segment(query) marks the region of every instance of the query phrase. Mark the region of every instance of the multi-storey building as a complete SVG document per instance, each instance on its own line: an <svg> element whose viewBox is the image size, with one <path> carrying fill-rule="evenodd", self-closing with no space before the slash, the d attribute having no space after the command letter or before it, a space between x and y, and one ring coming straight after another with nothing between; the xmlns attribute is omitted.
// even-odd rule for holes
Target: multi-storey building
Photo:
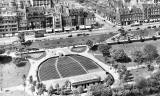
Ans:
<svg viewBox="0 0 160 96"><path fill-rule="evenodd" d="M143 4L144 13L145 21L150 22L156 21L160 21L160 5L156 4Z"/></svg>
<svg viewBox="0 0 160 96"><path fill-rule="evenodd" d="M17 18L18 26L18 30L27 30L27 22L26 13L26 9L19 9L15 12L17 13Z"/></svg>
<svg viewBox="0 0 160 96"><path fill-rule="evenodd" d="M27 7L26 10L27 23L27 27L30 29L34 29L45 28L46 26L45 14L45 10L44 7Z"/></svg>
<svg viewBox="0 0 160 96"><path fill-rule="evenodd" d="M66 12L63 12L62 15L62 26L63 26L65 30L74 29L78 29L82 27L83 25L83 27L87 26L85 25L90 26L95 23L95 15L92 13L85 11L83 10L85 9L80 8L78 9L66 9Z"/></svg>
<svg viewBox="0 0 160 96"><path fill-rule="evenodd" d="M62 20L61 13L54 13L53 16L53 27L54 31L63 31L62 26Z"/></svg>
<svg viewBox="0 0 160 96"><path fill-rule="evenodd" d="M136 22L143 22L144 18L143 10L141 8L133 7L130 11L129 8L125 8L120 10L120 19L121 25L129 25Z"/></svg>
<svg viewBox="0 0 160 96"><path fill-rule="evenodd" d="M0 20L1 18L0 23L0 35L3 36L10 35L10 36L15 34L16 32L17 34L18 29L17 22L17 18L16 13L8 12L5 13L7 14L0 14Z"/></svg>
<svg viewBox="0 0 160 96"><path fill-rule="evenodd" d="M32 0L33 2L33 6L38 6L51 7L51 2L52 4L51 0Z"/></svg>
<svg viewBox="0 0 160 96"><path fill-rule="evenodd" d="M160 0L154 0L154 3L160 3Z"/></svg>

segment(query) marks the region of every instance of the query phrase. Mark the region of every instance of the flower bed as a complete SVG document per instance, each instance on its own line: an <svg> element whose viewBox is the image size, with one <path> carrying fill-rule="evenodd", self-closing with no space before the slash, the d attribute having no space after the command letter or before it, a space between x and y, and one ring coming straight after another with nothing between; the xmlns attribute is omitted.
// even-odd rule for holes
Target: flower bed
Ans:
<svg viewBox="0 0 160 96"><path fill-rule="evenodd" d="M70 50L73 52L81 53L85 51L86 51L87 47L85 46L80 46L78 47L74 47Z"/></svg>
<svg viewBox="0 0 160 96"><path fill-rule="evenodd" d="M28 54L28 56L27 57L31 59L38 60L39 60L46 56L46 52L39 52L41 53L36 53Z"/></svg>

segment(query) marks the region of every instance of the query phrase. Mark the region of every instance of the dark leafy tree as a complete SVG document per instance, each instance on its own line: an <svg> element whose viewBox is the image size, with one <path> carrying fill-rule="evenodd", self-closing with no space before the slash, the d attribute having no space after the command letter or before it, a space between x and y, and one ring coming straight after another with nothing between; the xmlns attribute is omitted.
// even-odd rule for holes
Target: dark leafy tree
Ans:
<svg viewBox="0 0 160 96"><path fill-rule="evenodd" d="M76 90L71 91L73 92L73 96L80 96L80 93Z"/></svg>
<svg viewBox="0 0 160 96"><path fill-rule="evenodd" d="M53 92L54 89L52 85L51 85L48 90L48 95L51 96L52 96Z"/></svg>
<svg viewBox="0 0 160 96"><path fill-rule="evenodd" d="M132 60L138 64L138 65L143 63L144 59L143 55L144 57L144 55L142 51L135 51L131 54L132 56Z"/></svg>
<svg viewBox="0 0 160 96"><path fill-rule="evenodd" d="M126 32L122 26L120 30L119 28L120 35L126 38L127 36L127 30Z"/></svg>
<svg viewBox="0 0 160 96"><path fill-rule="evenodd" d="M84 90L82 86L79 86L78 89L77 89L80 94L81 94L85 91Z"/></svg>
<svg viewBox="0 0 160 96"><path fill-rule="evenodd" d="M22 44L26 46L29 46L33 43L31 42L33 41L29 40L23 43Z"/></svg>
<svg viewBox="0 0 160 96"><path fill-rule="evenodd" d="M21 43L25 42L25 35L22 31L22 33L19 33L18 36L19 40Z"/></svg>
<svg viewBox="0 0 160 96"><path fill-rule="evenodd" d="M144 46L143 49L144 57L145 61L147 61L151 62L157 58L158 56L158 52L156 46L149 44L148 44Z"/></svg>
<svg viewBox="0 0 160 96"><path fill-rule="evenodd" d="M31 86L31 89L32 95L35 91L35 86Z"/></svg>
<svg viewBox="0 0 160 96"><path fill-rule="evenodd" d="M138 89L142 89L146 87L147 87L148 83L148 81L144 78L140 78L136 80L136 86Z"/></svg>
<svg viewBox="0 0 160 96"><path fill-rule="evenodd" d="M33 82L33 77L31 76L30 75L29 80L30 84L34 83Z"/></svg>
<svg viewBox="0 0 160 96"><path fill-rule="evenodd" d="M107 44L102 44L98 46L98 50L102 53L104 57L106 56L110 57L110 52L111 46Z"/></svg>
<svg viewBox="0 0 160 96"><path fill-rule="evenodd" d="M9 56L4 55L0 56L0 64L4 64L8 63L12 61L12 57L10 56Z"/></svg>
<svg viewBox="0 0 160 96"><path fill-rule="evenodd" d="M112 57L118 62L130 62L130 59L127 55L123 49L114 49L113 51L112 49L111 56Z"/></svg>
<svg viewBox="0 0 160 96"><path fill-rule="evenodd" d="M128 82L132 81L133 78L132 75L128 69L124 74L123 77L123 82Z"/></svg>
<svg viewBox="0 0 160 96"><path fill-rule="evenodd" d="M160 64L160 57L159 55L156 59L156 62L159 66Z"/></svg>
<svg viewBox="0 0 160 96"><path fill-rule="evenodd" d="M5 49L3 48L0 49L0 54L1 54L5 53Z"/></svg>

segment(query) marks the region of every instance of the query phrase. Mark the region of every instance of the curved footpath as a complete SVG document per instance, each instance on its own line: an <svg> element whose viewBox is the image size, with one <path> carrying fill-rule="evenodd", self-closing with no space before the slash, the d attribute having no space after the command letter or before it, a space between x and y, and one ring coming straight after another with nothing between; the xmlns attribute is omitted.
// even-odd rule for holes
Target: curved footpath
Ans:
<svg viewBox="0 0 160 96"><path fill-rule="evenodd" d="M76 54L84 56L93 60L97 63L104 69L108 72L113 76L115 81L111 87L113 88L119 86L119 74L117 72L117 70L116 70L112 67L108 65L107 65L100 61L96 58L90 53L88 53L89 49L88 47L87 50L84 52L80 53L72 52L71 49L73 47L65 47L63 48L49 49L45 49L46 51L46 56L43 58L39 60L35 60L29 59L29 60L31 64L30 70L27 77L25 91L26 92L31 95L33 95L33 94L30 89L31 85L29 83L29 77L32 76L33 76L33 80L37 80L37 73L38 69L37 69L40 64L45 60L51 57L59 56L61 52L65 55L70 54ZM6 89L7 90L10 90L11 93L11 91L20 90L24 90L24 89L23 85L19 85L21 86L17 86L3 89L4 93ZM35 96L37 95L34 92Z"/></svg>
<svg viewBox="0 0 160 96"><path fill-rule="evenodd" d="M82 53L78 53L72 52L70 53L75 54L82 55L83 56L91 59L101 66L101 67L111 74L114 78L115 81L111 87L114 88L118 86L119 86L119 82L120 82L119 78L119 74L116 69L111 66L108 65L103 63L103 62L100 61L96 58L90 53L88 53L89 49L88 47L86 51Z"/></svg>

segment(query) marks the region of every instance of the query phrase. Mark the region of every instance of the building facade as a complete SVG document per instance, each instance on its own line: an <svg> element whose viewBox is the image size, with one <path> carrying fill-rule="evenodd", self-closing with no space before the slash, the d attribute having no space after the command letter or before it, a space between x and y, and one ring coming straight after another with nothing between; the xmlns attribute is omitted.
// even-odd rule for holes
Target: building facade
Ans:
<svg viewBox="0 0 160 96"><path fill-rule="evenodd" d="M44 7L27 7L26 10L27 25L28 28L26 29L39 29L46 28L46 24L45 11Z"/></svg>
<svg viewBox="0 0 160 96"><path fill-rule="evenodd" d="M85 10L80 8L78 9L67 9L65 13L62 13L62 25L64 29L65 30L69 30L69 28L72 29L78 29L82 26L90 26L95 23L95 15L92 13L85 11L83 11Z"/></svg>
<svg viewBox="0 0 160 96"><path fill-rule="evenodd" d="M145 4L143 5L144 7L144 11L145 21L148 22L153 22L160 21L160 5L156 4Z"/></svg>
<svg viewBox="0 0 160 96"><path fill-rule="evenodd" d="M18 32L18 28L17 21L16 13L12 13L11 11L11 13L7 12L7 13L2 15L1 13L0 18L1 19L0 22L0 36L9 36L16 35L14 34Z"/></svg>
<svg viewBox="0 0 160 96"><path fill-rule="evenodd" d="M51 2L52 4L51 0L33 0L33 6L38 6L51 7Z"/></svg>

